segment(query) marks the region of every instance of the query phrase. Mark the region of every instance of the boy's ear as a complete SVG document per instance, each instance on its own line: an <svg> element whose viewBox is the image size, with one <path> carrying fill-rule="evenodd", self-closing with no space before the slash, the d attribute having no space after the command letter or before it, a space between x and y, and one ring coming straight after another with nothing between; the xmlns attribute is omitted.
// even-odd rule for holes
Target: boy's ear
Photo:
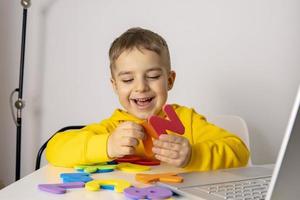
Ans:
<svg viewBox="0 0 300 200"><path fill-rule="evenodd" d="M168 81L168 90L171 90L173 87L176 77L176 72L175 71L171 71L169 72Z"/></svg>
<svg viewBox="0 0 300 200"><path fill-rule="evenodd" d="M112 87L115 93L117 93L117 88L116 81L112 78L110 78L110 81L112 85Z"/></svg>

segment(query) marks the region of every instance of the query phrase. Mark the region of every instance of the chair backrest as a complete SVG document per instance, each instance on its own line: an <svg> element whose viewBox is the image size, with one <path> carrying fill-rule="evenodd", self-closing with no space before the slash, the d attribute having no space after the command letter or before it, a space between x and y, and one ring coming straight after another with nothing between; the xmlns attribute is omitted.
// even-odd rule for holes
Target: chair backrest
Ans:
<svg viewBox="0 0 300 200"><path fill-rule="evenodd" d="M211 123L216 125L217 126L225 129L235 134L243 140L243 141L247 146L250 152L250 146L249 133L247 125L245 121L245 120L238 116L232 115L217 115L215 116L207 116L207 120ZM251 166L252 164L251 155L249 159L248 165Z"/></svg>
<svg viewBox="0 0 300 200"><path fill-rule="evenodd" d="M35 170L38 170L40 167L41 158L44 150L45 150L46 147L49 141L56 133L65 131L69 130L80 129L84 127L84 125L73 125L75 126L70 126L64 127L59 130L52 135L40 148L37 155L36 159L36 163Z"/></svg>

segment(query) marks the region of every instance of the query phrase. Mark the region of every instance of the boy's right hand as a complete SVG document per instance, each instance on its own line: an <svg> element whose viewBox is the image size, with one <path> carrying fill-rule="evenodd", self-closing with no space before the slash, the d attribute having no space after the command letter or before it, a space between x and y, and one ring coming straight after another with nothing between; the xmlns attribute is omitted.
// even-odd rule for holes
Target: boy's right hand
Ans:
<svg viewBox="0 0 300 200"><path fill-rule="evenodd" d="M130 155L135 153L135 148L139 143L139 139L144 140L145 136L144 130L142 126L138 124L133 122L127 121L128 122L121 123L108 138L107 152L109 157L111 158L115 158L122 157L126 155Z"/></svg>

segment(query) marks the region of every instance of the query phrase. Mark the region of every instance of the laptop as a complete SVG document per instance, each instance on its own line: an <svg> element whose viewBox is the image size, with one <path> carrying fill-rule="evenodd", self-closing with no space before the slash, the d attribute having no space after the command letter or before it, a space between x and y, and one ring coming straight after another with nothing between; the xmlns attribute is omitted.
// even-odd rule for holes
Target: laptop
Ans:
<svg viewBox="0 0 300 200"><path fill-rule="evenodd" d="M275 165L270 165L252 166L240 168L235 168L205 172L191 172L178 174L184 178L184 183L157 183L158 185L170 188L174 192L181 195L189 199L218 200L256 200L254 199L263 200L293 200L300 199L300 116L300 112L299 108L300 100L300 88L299 86L295 102L290 117L279 153Z"/></svg>

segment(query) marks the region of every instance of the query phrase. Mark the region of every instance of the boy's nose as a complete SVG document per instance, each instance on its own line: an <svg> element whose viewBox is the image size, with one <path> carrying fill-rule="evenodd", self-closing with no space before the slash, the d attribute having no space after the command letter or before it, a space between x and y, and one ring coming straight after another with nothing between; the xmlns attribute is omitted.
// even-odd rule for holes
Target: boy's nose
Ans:
<svg viewBox="0 0 300 200"><path fill-rule="evenodd" d="M147 82L145 80L142 80L138 81L135 87L135 91L138 92L143 92L149 90L149 86Z"/></svg>

